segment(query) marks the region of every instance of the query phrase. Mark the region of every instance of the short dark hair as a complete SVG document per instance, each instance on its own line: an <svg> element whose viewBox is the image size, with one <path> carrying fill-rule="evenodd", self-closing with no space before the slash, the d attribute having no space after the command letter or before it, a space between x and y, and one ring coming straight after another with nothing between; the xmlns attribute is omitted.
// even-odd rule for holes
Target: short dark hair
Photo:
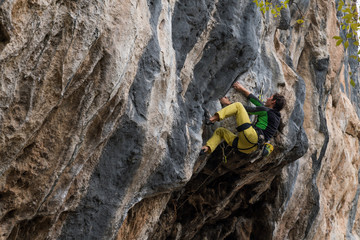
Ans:
<svg viewBox="0 0 360 240"><path fill-rule="evenodd" d="M275 93L273 96L272 100L276 100L274 107L275 110L279 111L285 106L286 102L285 97L282 95L278 93Z"/></svg>

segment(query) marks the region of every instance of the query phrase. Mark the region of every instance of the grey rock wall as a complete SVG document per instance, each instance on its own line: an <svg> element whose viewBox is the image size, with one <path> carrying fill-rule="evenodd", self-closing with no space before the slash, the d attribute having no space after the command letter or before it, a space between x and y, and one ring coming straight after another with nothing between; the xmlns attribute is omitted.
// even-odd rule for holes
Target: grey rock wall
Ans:
<svg viewBox="0 0 360 240"><path fill-rule="evenodd" d="M360 157L359 89L349 85L350 71L358 87L358 64L349 57L355 49L337 48L331 36L339 34L336 1L290 1L289 8L281 10L281 16L274 18L270 13L262 14L251 1L227 0L175 1L151 0L110 2L88 1L13 0L0 3L0 239L327 239L358 238L359 161ZM283 93L287 99L279 131L272 141L275 149L270 157L253 159L238 154L223 144L210 156L198 157L199 149L219 125L234 129L234 122L230 119L214 126L204 126L205 117L221 108L217 98L227 95L231 100L250 104L230 87L237 80L257 95L270 96L275 92ZM301 16L306 21L302 27L295 23Z"/></svg>

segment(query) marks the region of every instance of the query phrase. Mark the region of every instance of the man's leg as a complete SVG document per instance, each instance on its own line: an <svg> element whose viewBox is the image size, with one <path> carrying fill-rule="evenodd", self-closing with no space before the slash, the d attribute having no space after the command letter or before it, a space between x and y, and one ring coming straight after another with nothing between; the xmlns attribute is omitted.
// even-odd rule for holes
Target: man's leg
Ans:
<svg viewBox="0 0 360 240"><path fill-rule="evenodd" d="M207 141L206 146L210 148L209 151L209 152L213 152L220 143L224 140L228 143L227 144L231 146L233 141L236 137L236 135L227 129L222 127L220 127L216 129L212 137Z"/></svg>
<svg viewBox="0 0 360 240"><path fill-rule="evenodd" d="M251 123L250 119L244 107L241 103L237 102L225 107L216 113L209 120L213 122L222 120L225 118L235 115L237 124L239 126L245 123ZM217 146L221 143L223 138L231 147L234 139L237 136L230 131L224 128L218 128L213 135L202 149L209 152L213 152ZM254 143L258 142L258 137L256 132L251 126L250 128L242 132L242 134L239 134L239 139L238 146L239 150L251 147L254 144L248 143L247 139ZM249 153L253 151L256 150L255 146L254 148L242 152Z"/></svg>
<svg viewBox="0 0 360 240"><path fill-rule="evenodd" d="M221 120L228 117L235 115L237 124L237 126L240 126L245 123L251 123L249 116L247 112L242 104L238 102L237 102L228 106L217 112L219 119ZM256 132L254 128L252 127L251 127L243 131L238 134L239 137L238 146L237 146L239 151L249 154L257 149L257 146L255 145L258 141L258 137Z"/></svg>
<svg viewBox="0 0 360 240"><path fill-rule="evenodd" d="M219 121L231 116L235 115L237 124L239 126L245 123L251 123L250 119L243 105L239 102L235 102L235 103L229 105L225 107L219 111L217 113L219 120Z"/></svg>

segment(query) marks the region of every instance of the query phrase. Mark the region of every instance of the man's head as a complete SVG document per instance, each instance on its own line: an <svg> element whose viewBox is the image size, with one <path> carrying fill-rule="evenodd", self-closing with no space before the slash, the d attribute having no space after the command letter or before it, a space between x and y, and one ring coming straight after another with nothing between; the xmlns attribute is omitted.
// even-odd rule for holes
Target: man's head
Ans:
<svg viewBox="0 0 360 240"><path fill-rule="evenodd" d="M286 103L284 96L278 93L276 93L266 100L265 105L266 106L270 108L272 108L278 111L279 111L283 108Z"/></svg>

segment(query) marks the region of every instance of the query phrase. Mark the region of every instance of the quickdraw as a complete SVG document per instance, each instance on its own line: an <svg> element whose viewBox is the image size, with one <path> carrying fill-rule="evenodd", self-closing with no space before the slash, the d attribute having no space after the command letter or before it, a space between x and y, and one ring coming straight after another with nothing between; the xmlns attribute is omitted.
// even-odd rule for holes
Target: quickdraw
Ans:
<svg viewBox="0 0 360 240"><path fill-rule="evenodd" d="M260 90L260 94L259 97L258 97L261 102L263 102L264 101L263 96L264 87L264 83L262 81L262 86Z"/></svg>

